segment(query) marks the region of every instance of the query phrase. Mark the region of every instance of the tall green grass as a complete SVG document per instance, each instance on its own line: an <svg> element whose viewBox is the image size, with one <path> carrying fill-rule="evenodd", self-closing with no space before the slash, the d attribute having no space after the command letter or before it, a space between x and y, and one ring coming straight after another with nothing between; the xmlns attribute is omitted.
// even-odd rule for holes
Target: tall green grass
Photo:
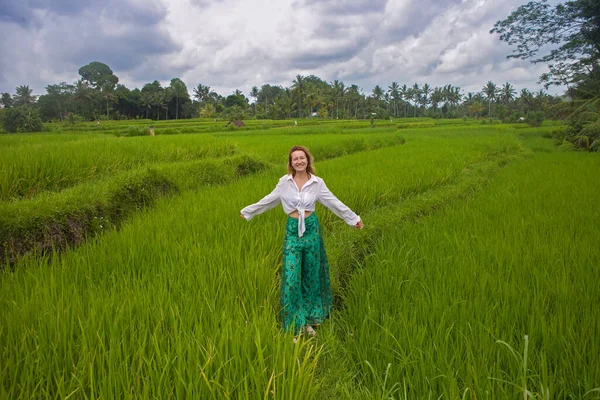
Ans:
<svg viewBox="0 0 600 400"><path fill-rule="evenodd" d="M351 277L344 301L344 310L331 334L331 340L340 341L354 380L347 383L367 398L414 398L418 397L477 398L597 398L600 385L599 345L600 323L596 313L600 302L600 252L596 243L600 233L600 212L596 206L600 185L572 172L600 167L600 159L584 154L539 153L532 158L500 171L485 192L440 213L416 220L401 220L389 227L358 273Z"/></svg>
<svg viewBox="0 0 600 400"><path fill-rule="evenodd" d="M285 216L279 209L247 223L238 217L239 209L268 192L286 169L283 164L280 170L270 170L223 187L205 188L158 202L155 208L136 216L119 231L112 231L78 249L50 259L24 258L11 273L5 271L0 282L0 358L2 362L2 382L0 396L11 398L50 397L134 397L265 398L313 398L319 388L315 376L323 348L312 340L293 346L290 335L282 333L276 319L278 308L278 273ZM317 163L317 169L338 196L363 216L367 224L369 212L440 184L499 146L519 147L515 139L493 135L472 138L467 135L451 146L445 137L371 151ZM330 241L341 231L360 236L366 233L348 230L328 213L319 210Z"/></svg>
<svg viewBox="0 0 600 400"><path fill-rule="evenodd" d="M284 164L220 187L205 187L158 201L155 207L133 216L119 231L113 230L55 258L23 258L13 271L0 274L0 398L139 398L279 398L486 397L522 397L523 382L533 395L542 393L537 382L548 383L550 395L582 397L599 384L590 354L597 354L592 335L598 333L597 322L588 318L591 305L598 303L598 287L592 279L582 280L583 267L572 267L570 259L597 262L598 252L592 245L580 256L555 243L556 236L539 234L533 247L527 245L526 235L507 235L519 229L535 233L537 224L552 232L586 224L585 237L596 233L590 221L598 220L597 209L569 224L560 223L550 230L546 212L527 206L525 199L558 199L547 192L554 187L565 187L560 196L567 202L579 180L556 182L568 168L598 165L594 158L568 165L573 154L565 154L564 166L531 154L509 126L461 129L419 129L420 133L403 130L405 145L373 149L316 163L317 172L337 196L363 217L365 231L352 230L323 208L317 210L325 231L337 303L330 319L319 330L319 340L303 340L293 346L290 334L282 333L276 318L279 305L279 267L285 215L278 209L245 223L238 210L269 192L286 169ZM241 153L258 154L262 146L265 159L278 160L280 148L286 155L291 140L314 147L340 144L349 135L292 136L264 135L264 141L239 135L231 138ZM569 268L534 268L536 257L545 253L544 238ZM556 171L538 186L540 172L531 172L535 167ZM549 309L544 301L544 290L558 289ZM518 170L500 168L529 155ZM556 221L566 221L565 207L561 204L549 208L562 215ZM529 336L528 360L524 369L524 333ZM518 259L531 268L506 267ZM574 204L590 204L591 191ZM557 363L555 355L562 351L566 359ZM493 187L497 170L500 186ZM536 314L544 305L545 317ZM490 179L486 192L478 192ZM571 362L572 372L562 368ZM589 334L584 340L574 334ZM551 256L539 259L551 263ZM582 327L570 329L578 321Z"/></svg>
<svg viewBox="0 0 600 400"><path fill-rule="evenodd" d="M235 149L229 142L206 136L187 136L174 141L166 137L142 137L118 138L87 134L85 139L73 140L45 141L43 135L37 135L37 140L18 146L9 146L3 150L3 156L0 162L0 199L10 199L26 197L30 198L44 191L58 191L86 181L94 180L156 162L165 162L188 161L208 157L220 157L234 154Z"/></svg>

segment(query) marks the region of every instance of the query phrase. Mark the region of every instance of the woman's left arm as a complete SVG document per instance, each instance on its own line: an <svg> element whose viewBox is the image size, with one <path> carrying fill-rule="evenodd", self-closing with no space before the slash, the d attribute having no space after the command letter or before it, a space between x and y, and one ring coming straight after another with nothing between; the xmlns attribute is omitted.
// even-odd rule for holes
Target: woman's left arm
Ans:
<svg viewBox="0 0 600 400"><path fill-rule="evenodd" d="M343 220L349 225L362 229L363 225L360 217L347 206L338 199L327 187L324 181L319 182L320 187L319 188L318 200L336 215Z"/></svg>

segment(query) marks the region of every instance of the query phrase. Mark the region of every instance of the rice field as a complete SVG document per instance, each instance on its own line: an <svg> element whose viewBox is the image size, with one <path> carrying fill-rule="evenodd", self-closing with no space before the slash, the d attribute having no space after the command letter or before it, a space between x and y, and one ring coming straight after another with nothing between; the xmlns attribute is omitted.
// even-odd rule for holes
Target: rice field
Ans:
<svg viewBox="0 0 600 400"><path fill-rule="evenodd" d="M123 137L93 131L0 136L0 151L11 159L0 161L3 188L22 187L4 192L0 204L0 221L14 221L12 215L63 203L75 208L85 193L101 193L102 183L139 169L156 169L180 189L131 211L123 221L88 236L86 241L48 255L26 254L0 272L0 398L213 398L348 399L481 398L600 398L600 318L600 246L599 184L586 173L600 170L599 155L560 151L544 136L553 129L422 121L423 126L406 126L410 120L374 126L348 121L277 126L269 121L247 130L210 130L211 121L186 125L190 131L152 137ZM364 231L352 230L321 206L318 210L330 261L335 304L331 317L318 329L318 339L305 339L296 344L278 326L279 267L285 215L279 208L245 223L238 211L268 193L285 170L286 151L294 144L304 144L315 152L317 173L338 197L363 217ZM244 157L262 166L217 182L186 178L189 163L206 163L198 169L213 171L232 157ZM95 164L99 175L85 173Z"/></svg>

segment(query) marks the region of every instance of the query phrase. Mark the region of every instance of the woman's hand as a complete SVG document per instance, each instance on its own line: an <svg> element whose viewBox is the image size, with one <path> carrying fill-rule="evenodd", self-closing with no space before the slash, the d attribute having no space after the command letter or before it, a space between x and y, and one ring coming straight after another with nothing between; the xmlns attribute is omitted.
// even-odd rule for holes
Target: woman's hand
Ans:
<svg viewBox="0 0 600 400"><path fill-rule="evenodd" d="M361 229L362 230L364 226L362 220L361 220L355 224L355 228L357 229Z"/></svg>
<svg viewBox="0 0 600 400"><path fill-rule="evenodd" d="M242 214L240 214L240 217L246 220L245 216Z"/></svg>

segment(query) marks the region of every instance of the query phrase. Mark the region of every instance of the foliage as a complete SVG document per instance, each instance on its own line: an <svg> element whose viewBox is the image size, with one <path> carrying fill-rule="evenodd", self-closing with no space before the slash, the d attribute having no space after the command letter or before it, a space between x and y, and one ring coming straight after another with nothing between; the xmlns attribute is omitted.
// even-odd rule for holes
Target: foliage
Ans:
<svg viewBox="0 0 600 400"><path fill-rule="evenodd" d="M209 103L202 107L200 111L200 116L204 118L213 118L216 114L216 110L214 106L214 105Z"/></svg>
<svg viewBox="0 0 600 400"><path fill-rule="evenodd" d="M13 101L14 103L12 96L8 93L2 93L0 99L0 104L1 104L3 108L9 108L13 106Z"/></svg>
<svg viewBox="0 0 600 400"><path fill-rule="evenodd" d="M460 118L466 115L484 116L485 112L474 102L487 103L487 115L505 119L514 110L524 113L534 110L544 110L547 104L557 101L546 94L532 93L525 89L517 97L513 86L507 81L500 91L491 80L479 93L463 94L460 87L449 85L434 88L427 83L414 83L411 87L394 82L385 91L384 86L376 85L369 94L356 85L347 85L339 80L328 82L314 75L305 76L297 75L290 87L270 85L254 86L248 95L254 99L251 108L247 97L239 90L224 98L206 85L198 84L193 90L193 101L188 93L186 84L179 78L173 78L166 88L157 80L144 84L141 89L129 89L120 83L108 65L96 61L79 68L82 79L72 84L62 83L46 86L46 93L36 101L28 86L19 86L14 97L5 92L0 100L5 108L11 107L15 101L19 104L37 104L43 121L63 121L69 113L77 114L90 121L102 120L145 119L159 120L196 118L201 115L207 119L219 115L228 116L236 106L242 109L245 116L251 115L258 119L295 119L308 117L314 114L342 119L352 118L369 120L372 112L376 113L378 119L410 117ZM239 108L232 112L239 115ZM491 83L493 94L489 89Z"/></svg>
<svg viewBox="0 0 600 400"><path fill-rule="evenodd" d="M79 75L81 75L83 81L89 84L93 89L100 89L106 85L113 87L118 83L119 79L113 72L108 65L95 61L83 66L79 70Z"/></svg>
<svg viewBox="0 0 600 400"><path fill-rule="evenodd" d="M592 71L599 69L600 45L600 2L593 0L572 0L552 7L547 0L535 0L521 6L504 20L496 22L490 33L496 33L500 35L500 40L507 42L510 46L516 46L509 58L529 59L534 63L549 63L549 72L542 75L540 80L547 85L567 85L579 82ZM551 49L549 53L540 56L539 52Z"/></svg>
<svg viewBox="0 0 600 400"><path fill-rule="evenodd" d="M18 106L20 107L15 107L4 109L2 115L2 123L4 130L10 133L23 132L41 132L43 127L41 118L38 109L30 106Z"/></svg>
<svg viewBox="0 0 600 400"><path fill-rule="evenodd" d="M526 121L529 125L533 127L537 127L541 126L545 118L545 113L542 111L534 111L527 114Z"/></svg>

